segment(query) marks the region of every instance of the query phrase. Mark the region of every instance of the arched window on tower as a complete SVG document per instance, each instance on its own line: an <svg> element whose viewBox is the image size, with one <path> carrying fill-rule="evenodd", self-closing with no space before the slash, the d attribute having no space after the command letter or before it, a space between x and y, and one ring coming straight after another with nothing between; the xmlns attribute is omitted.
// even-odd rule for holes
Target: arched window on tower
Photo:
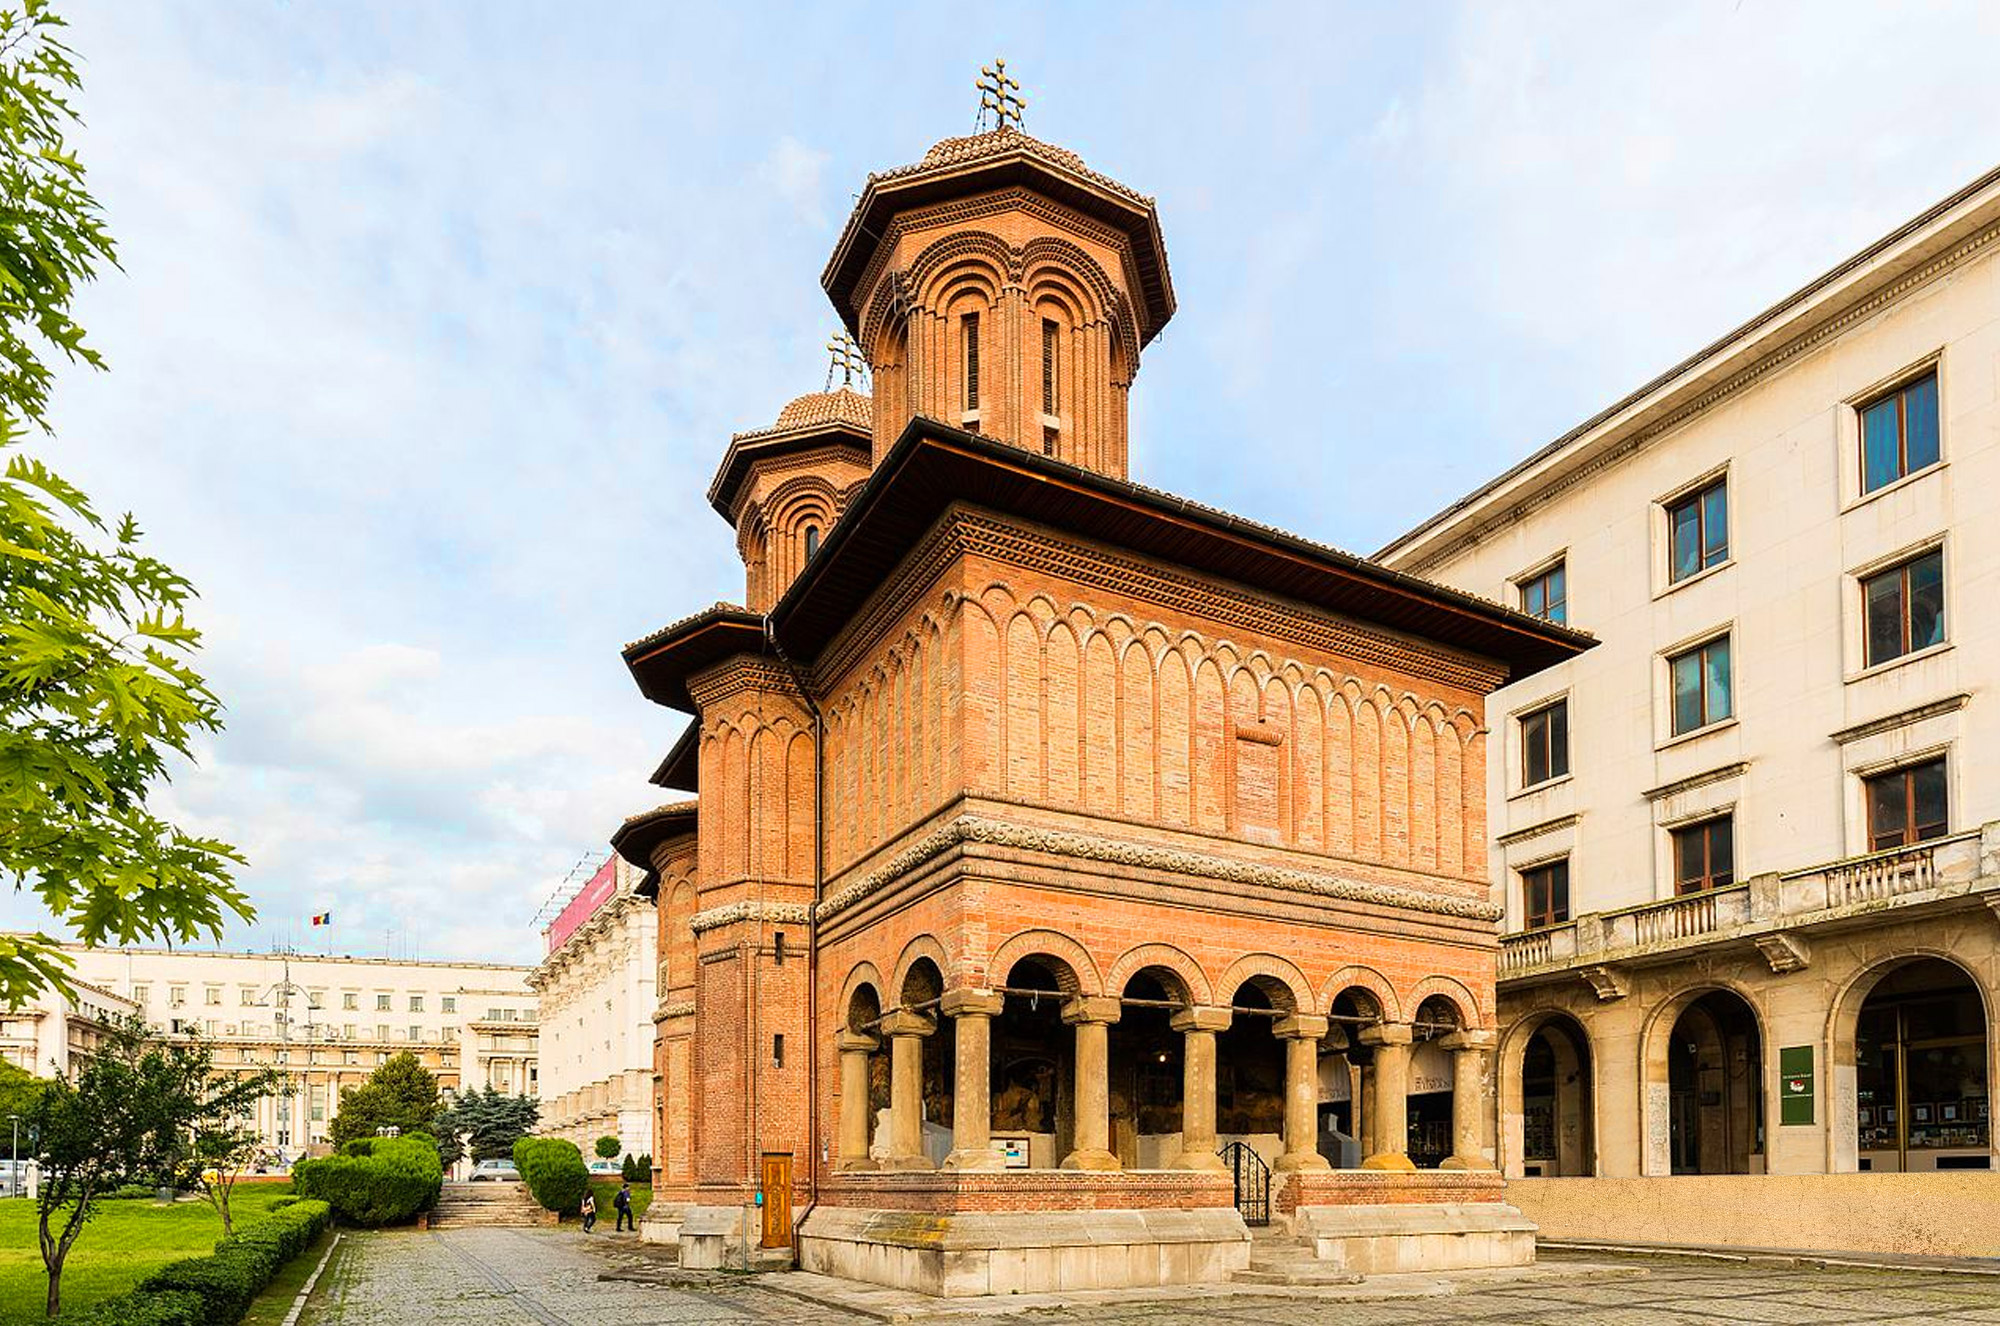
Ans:
<svg viewBox="0 0 2000 1326"><path fill-rule="evenodd" d="M804 550L806 559L810 560L817 552L820 545L820 531L818 525L807 525L804 532Z"/></svg>

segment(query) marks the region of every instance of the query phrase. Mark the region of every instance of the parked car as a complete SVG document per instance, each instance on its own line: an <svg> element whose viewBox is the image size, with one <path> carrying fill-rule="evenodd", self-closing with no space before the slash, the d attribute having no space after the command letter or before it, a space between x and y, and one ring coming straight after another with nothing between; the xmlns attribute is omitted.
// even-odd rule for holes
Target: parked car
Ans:
<svg viewBox="0 0 2000 1326"><path fill-rule="evenodd" d="M611 1159L592 1159L587 1166L592 1176L607 1176L622 1177L622 1165L620 1161Z"/></svg>
<svg viewBox="0 0 2000 1326"><path fill-rule="evenodd" d="M479 1161L474 1165L467 1179L471 1182L521 1182L521 1175L512 1161L505 1159L488 1159Z"/></svg>

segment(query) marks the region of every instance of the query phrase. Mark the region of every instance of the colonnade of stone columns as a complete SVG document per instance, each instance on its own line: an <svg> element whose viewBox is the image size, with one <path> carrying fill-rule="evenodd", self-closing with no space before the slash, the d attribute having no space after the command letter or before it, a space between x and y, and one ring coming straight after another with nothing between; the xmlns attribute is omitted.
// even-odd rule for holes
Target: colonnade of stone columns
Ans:
<svg viewBox="0 0 2000 1326"><path fill-rule="evenodd" d="M922 1147L922 1040L938 1030L936 1017L900 1009L881 1018L875 1034L846 1030L835 1036L842 1063L837 1169L876 1169L868 1151L869 1057L887 1038L892 1059L888 1156L878 1167L898 1170L931 1169ZM944 995L937 1009L956 1023L956 1079L952 1150L942 1168L960 1171L999 1170L1002 1158L991 1149L990 1025L1003 1009L1004 996L989 990L954 990ZM1061 1018L1074 1032L1074 1148L1060 1163L1064 1170L1119 1170L1121 1166L1110 1148L1108 1033L1122 1011L1119 999L1107 996L1075 996L1065 1001ZM1364 1076L1368 1098L1358 1102L1363 1123L1363 1169L1411 1170L1406 1127L1382 1124L1407 1119L1408 1076L1415 1029L1408 1023L1379 1022L1360 1029L1355 1038L1374 1053ZM1230 1008L1194 1006L1175 1013L1169 1025L1183 1035L1183 1150L1170 1168L1217 1171L1217 1035L1233 1023ZM1275 1168L1286 1171L1324 1171L1332 1166L1318 1151L1318 1052L1330 1026L1325 1016L1291 1013L1277 1018L1272 1029L1285 1046L1284 1148ZM1453 1148L1442 1169L1491 1169L1483 1153L1483 1083L1496 1036L1491 1031L1457 1030L1440 1043L1453 1057Z"/></svg>

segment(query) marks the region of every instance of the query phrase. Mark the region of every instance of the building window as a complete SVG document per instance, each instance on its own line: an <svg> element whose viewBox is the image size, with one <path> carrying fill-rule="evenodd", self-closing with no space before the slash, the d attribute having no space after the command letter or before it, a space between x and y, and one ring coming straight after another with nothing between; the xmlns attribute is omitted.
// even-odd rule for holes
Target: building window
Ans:
<svg viewBox="0 0 2000 1326"><path fill-rule="evenodd" d="M1057 416L1058 388L1058 356L1059 334L1056 322L1044 319L1042 323L1042 414L1050 416Z"/></svg>
<svg viewBox="0 0 2000 1326"><path fill-rule="evenodd" d="M254 1007L257 1003L256 992L253 987L239 987L239 1007Z"/></svg>
<svg viewBox="0 0 2000 1326"><path fill-rule="evenodd" d="M418 1026L413 1024L407 1028L408 1034L407 1039L411 1042L419 1042L422 1038L422 1029Z"/></svg>
<svg viewBox="0 0 2000 1326"><path fill-rule="evenodd" d="M1733 815L1725 815L1705 822L1674 830L1672 834L1674 852L1676 896L1729 886L1734 883L1733 860Z"/></svg>
<svg viewBox="0 0 2000 1326"><path fill-rule="evenodd" d="M1948 828L1945 760L1939 758L1868 778L1866 784L1869 850L1876 851L1906 846L1943 836Z"/></svg>
<svg viewBox="0 0 2000 1326"><path fill-rule="evenodd" d="M969 414L979 410L979 314L967 313L960 320L964 362L963 411Z"/></svg>
<svg viewBox="0 0 2000 1326"><path fill-rule="evenodd" d="M317 1010L323 1008L324 992L315 990L308 993L308 1005L310 1009Z"/></svg>
<svg viewBox="0 0 2000 1326"><path fill-rule="evenodd" d="M132 1000L139 1005L145 1005L149 998L149 987L142 985L133 985L132 990Z"/></svg>
<svg viewBox="0 0 2000 1326"><path fill-rule="evenodd" d="M1525 928L1532 929L1561 923L1569 920L1569 866L1567 858L1559 860L1521 872L1523 891Z"/></svg>
<svg viewBox="0 0 2000 1326"><path fill-rule="evenodd" d="M1940 457L1937 380L1933 371L1859 408L1862 443L1862 490L1865 494L1937 463Z"/></svg>
<svg viewBox="0 0 2000 1326"><path fill-rule="evenodd" d="M217 987L207 987L204 991L204 1005L212 1007L219 1007L222 1003L222 990Z"/></svg>
<svg viewBox="0 0 2000 1326"><path fill-rule="evenodd" d="M1521 610L1527 614L1557 624L1566 624L1566 567L1564 562L1559 561L1542 572L1518 584Z"/></svg>
<svg viewBox="0 0 2000 1326"><path fill-rule="evenodd" d="M1522 776L1523 788L1530 787L1569 774L1567 702L1566 698L1525 715L1519 720L1523 755Z"/></svg>
<svg viewBox="0 0 2000 1326"><path fill-rule="evenodd" d="M376 997L376 1011L388 1011L391 1007L392 995L385 993L378 993Z"/></svg>
<svg viewBox="0 0 2000 1326"><path fill-rule="evenodd" d="M1673 735L1678 736L1724 720L1733 715L1730 636L1724 635L1669 659Z"/></svg>
<svg viewBox="0 0 2000 1326"><path fill-rule="evenodd" d="M442 1005L442 1012L449 1014L457 1012L456 998L453 996L443 996L441 1001Z"/></svg>
<svg viewBox="0 0 2000 1326"><path fill-rule="evenodd" d="M1669 582L1677 582L1728 559L1727 487L1725 481L1718 481L1669 505L1667 514L1670 540Z"/></svg>
<svg viewBox="0 0 2000 1326"><path fill-rule="evenodd" d="M806 559L810 560L817 553L820 543L820 533L818 525L807 525L804 531L804 550Z"/></svg>
<svg viewBox="0 0 2000 1326"><path fill-rule="evenodd" d="M186 1005L186 992L184 987L170 987L169 994L169 1005L173 1008L180 1008Z"/></svg>
<svg viewBox="0 0 2000 1326"><path fill-rule="evenodd" d="M1912 560L1872 576L1862 582L1866 637L1866 664L1871 666L1941 643L1944 638L1944 593L1941 550L1934 550Z"/></svg>
<svg viewBox="0 0 2000 1326"><path fill-rule="evenodd" d="M423 998L421 995L413 994L408 997L409 1009L410 1012L419 1012L423 1011Z"/></svg>
<svg viewBox="0 0 2000 1326"><path fill-rule="evenodd" d="M386 1041L390 1039L390 1027L386 1024L377 1024L376 1029L376 1039L379 1041Z"/></svg>
<svg viewBox="0 0 2000 1326"><path fill-rule="evenodd" d="M342 994L342 1009L349 1011L354 1011L358 1009L358 995L352 991Z"/></svg>

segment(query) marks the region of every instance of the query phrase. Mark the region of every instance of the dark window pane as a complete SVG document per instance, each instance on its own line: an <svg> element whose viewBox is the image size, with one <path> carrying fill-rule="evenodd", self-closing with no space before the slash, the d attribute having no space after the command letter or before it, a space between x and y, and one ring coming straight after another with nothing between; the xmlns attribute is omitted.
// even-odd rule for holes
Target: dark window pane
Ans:
<svg viewBox="0 0 2000 1326"><path fill-rule="evenodd" d="M1729 638L1725 637L1704 648L1701 652L1705 663L1705 711L1703 716L1704 722L1717 722L1732 715L1733 709L1730 646Z"/></svg>
<svg viewBox="0 0 2000 1326"><path fill-rule="evenodd" d="M1560 624L1566 622L1566 567L1560 563L1548 574L1546 595L1547 609L1545 614L1548 620Z"/></svg>
<svg viewBox="0 0 2000 1326"><path fill-rule="evenodd" d="M1551 893L1553 920L1567 920L1569 908L1569 877L1568 862L1564 860L1550 867L1552 879Z"/></svg>
<svg viewBox="0 0 2000 1326"><path fill-rule="evenodd" d="M1873 576L1864 583L1864 591L1867 643L1866 663L1872 665L1896 657L1905 652L1903 641L1904 604L1902 591L1903 577L1900 569Z"/></svg>
<svg viewBox="0 0 2000 1326"><path fill-rule="evenodd" d="M1544 710L1523 718L1521 726L1524 758L1523 769L1523 783L1527 787L1549 779L1547 732L1547 715Z"/></svg>
<svg viewBox="0 0 2000 1326"><path fill-rule="evenodd" d="M1922 840L1942 836L1947 830L1945 763L1939 759L1907 771L1911 780L1915 819L1913 839Z"/></svg>
<svg viewBox="0 0 2000 1326"><path fill-rule="evenodd" d="M1709 867L1713 885L1719 887L1733 883L1733 817L1725 817L1712 823L1709 827Z"/></svg>
<svg viewBox="0 0 2000 1326"><path fill-rule="evenodd" d="M1698 504L1691 501L1673 509L1670 514L1672 548L1671 555L1672 579L1676 581L1694 573L1700 566Z"/></svg>
<svg viewBox="0 0 2000 1326"><path fill-rule="evenodd" d="M1892 396L1867 407L1862 413L1863 449L1863 490L1871 491L1900 477L1901 471L1898 429L1898 401Z"/></svg>
<svg viewBox="0 0 2000 1326"><path fill-rule="evenodd" d="M1561 776L1569 773L1567 706L1566 701L1552 707L1550 711L1550 760L1551 776Z"/></svg>
<svg viewBox="0 0 2000 1326"><path fill-rule="evenodd" d="M1676 893L1691 892L1697 885L1702 872L1701 846L1698 830L1681 830L1674 833Z"/></svg>
<svg viewBox="0 0 2000 1326"><path fill-rule="evenodd" d="M1726 484L1717 484L1702 496L1703 543L1702 562L1703 567L1719 564L1728 557L1727 512Z"/></svg>
<svg viewBox="0 0 2000 1326"><path fill-rule="evenodd" d="M1906 388L1904 413L1906 432L1904 473L1911 473L1937 462L1940 456L1938 417L1937 382L1933 374Z"/></svg>
<svg viewBox="0 0 2000 1326"><path fill-rule="evenodd" d="M1701 706L1701 673L1698 653L1689 653L1672 660L1670 665L1673 713L1673 730L1676 735L1702 727Z"/></svg>
<svg viewBox="0 0 2000 1326"><path fill-rule="evenodd" d="M1871 851L1898 845L1904 841L1907 822L1907 787L1905 775L1899 772L1872 779L1867 783L1870 842Z"/></svg>
<svg viewBox="0 0 2000 1326"><path fill-rule="evenodd" d="M1522 589L1522 608L1525 613L1538 617L1546 617L1546 605L1544 599L1544 580L1537 579L1528 582Z"/></svg>
<svg viewBox="0 0 2000 1326"><path fill-rule="evenodd" d="M1908 589L1910 622L1909 645L1913 651L1943 642L1944 636L1944 594L1942 578L1942 554L1934 552L1911 563L1908 569L1909 584Z"/></svg>

